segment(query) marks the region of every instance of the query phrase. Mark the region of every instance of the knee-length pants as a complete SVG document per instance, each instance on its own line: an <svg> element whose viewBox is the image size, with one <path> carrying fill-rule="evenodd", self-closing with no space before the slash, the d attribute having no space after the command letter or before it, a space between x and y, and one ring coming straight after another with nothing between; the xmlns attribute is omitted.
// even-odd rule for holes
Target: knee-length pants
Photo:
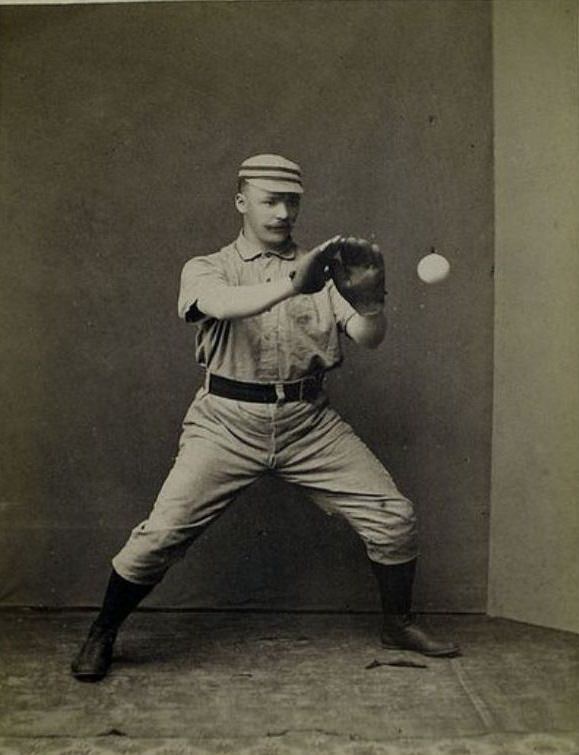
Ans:
<svg viewBox="0 0 579 755"><path fill-rule="evenodd" d="M186 414L177 457L148 518L133 530L127 543L113 559L113 567L124 579L141 584L157 584L174 562L181 558L197 536L233 502L239 493L264 474L273 473L286 481L297 485L327 512L342 515L361 537L371 560L385 564L404 563L416 557L416 530L414 508L411 502L400 493L388 472L347 423L331 408L323 394L313 403L303 401L272 404L255 404L218 397L201 389Z"/></svg>

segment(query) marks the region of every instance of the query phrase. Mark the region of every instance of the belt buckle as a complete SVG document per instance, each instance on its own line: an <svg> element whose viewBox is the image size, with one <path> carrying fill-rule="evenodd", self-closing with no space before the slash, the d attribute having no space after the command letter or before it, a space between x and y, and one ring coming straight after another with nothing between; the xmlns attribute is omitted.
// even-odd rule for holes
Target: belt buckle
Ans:
<svg viewBox="0 0 579 755"><path fill-rule="evenodd" d="M281 403L285 402L286 398L283 383L276 383L274 384L277 401L277 403Z"/></svg>

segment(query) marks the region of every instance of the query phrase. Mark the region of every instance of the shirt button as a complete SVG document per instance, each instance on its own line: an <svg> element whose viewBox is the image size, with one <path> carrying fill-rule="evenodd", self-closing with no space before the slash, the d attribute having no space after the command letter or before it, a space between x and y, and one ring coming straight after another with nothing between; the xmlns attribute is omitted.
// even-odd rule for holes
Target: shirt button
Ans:
<svg viewBox="0 0 579 755"><path fill-rule="evenodd" d="M269 278L266 278L266 282L271 282L271 278L267 277Z"/></svg>
<svg viewBox="0 0 579 755"><path fill-rule="evenodd" d="M266 252L265 255L266 258L271 258L272 254L270 252Z"/></svg>

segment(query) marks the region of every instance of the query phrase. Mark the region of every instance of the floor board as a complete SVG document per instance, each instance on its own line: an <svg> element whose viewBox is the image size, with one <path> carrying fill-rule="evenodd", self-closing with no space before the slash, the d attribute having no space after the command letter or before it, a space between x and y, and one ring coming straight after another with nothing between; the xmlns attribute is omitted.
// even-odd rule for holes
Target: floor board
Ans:
<svg viewBox="0 0 579 755"><path fill-rule="evenodd" d="M137 612L129 619L120 636L111 675L99 684L80 684L70 677L68 665L92 618L90 613L0 612L2 678L0 682L0 752L5 753L239 753L282 755L286 753L350 753L354 755L386 755L390 753L448 753L454 755L497 753L579 753L579 636L478 616L426 617L423 621L440 634L452 635L463 647L462 658L433 660L415 654L383 650L378 643L378 616L356 615ZM413 666L388 665L402 661L417 664Z"/></svg>

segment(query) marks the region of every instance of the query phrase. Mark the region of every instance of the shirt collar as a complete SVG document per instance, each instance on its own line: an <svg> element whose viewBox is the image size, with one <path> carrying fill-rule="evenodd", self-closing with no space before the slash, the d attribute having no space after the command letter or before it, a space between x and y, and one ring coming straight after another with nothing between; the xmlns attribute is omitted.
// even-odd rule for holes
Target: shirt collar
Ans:
<svg viewBox="0 0 579 755"><path fill-rule="evenodd" d="M265 251L250 244L242 230L234 243L234 245L240 256L244 261L248 261L257 258ZM271 254L283 259L294 259L296 255L296 245L291 238L290 238L285 246L281 249L276 250L272 249L267 249L267 253Z"/></svg>

